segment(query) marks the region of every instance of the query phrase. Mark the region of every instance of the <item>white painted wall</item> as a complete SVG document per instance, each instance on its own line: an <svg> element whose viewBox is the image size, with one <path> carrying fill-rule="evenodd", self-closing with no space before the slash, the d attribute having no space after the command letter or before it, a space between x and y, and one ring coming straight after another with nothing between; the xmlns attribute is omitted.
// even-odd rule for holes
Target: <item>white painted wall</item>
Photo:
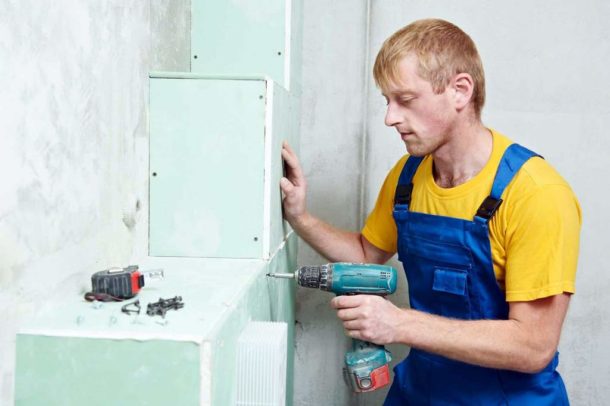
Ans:
<svg viewBox="0 0 610 406"><path fill-rule="evenodd" d="M190 0L111 0L99 1L61 0L50 3L33 0L3 0L0 5L0 177L0 404L13 404L15 333L21 322L45 305L45 299L61 291L86 291L91 272L117 264L122 265L146 253L148 153L148 71L153 70L189 70Z"/></svg>
<svg viewBox="0 0 610 406"><path fill-rule="evenodd" d="M485 66L487 82L487 103L482 117L485 123L545 156L571 184L581 202L584 217L576 292L562 334L560 367L573 405L603 405L610 396L610 323L605 322L610 316L610 278L605 270L610 262L610 240L606 231L610 222L607 200L610 188L610 139L606 134L610 125L610 81L607 67L610 63L610 4L600 0L568 2L516 0L511 2L396 0L370 1L370 36L366 37L367 2L341 1L328 2L312 0L305 5L302 141L302 159L309 182L309 206L315 213L341 227L355 229L374 204L378 190L387 172L406 150L395 131L383 126L384 102L372 83L371 68L375 56L384 39L406 24L419 18L438 17L452 21L468 32L477 44ZM377 405L382 403L385 391L371 395L351 396L346 392L339 373L346 344L340 324L328 306L329 296L320 292L300 290L297 317L301 323L297 343L295 399L296 405L331 404ZM302 244L299 264L324 261ZM404 276L399 282L400 290L392 299L406 306ZM357 204L361 186L365 203L361 212ZM392 346L394 356L402 356L406 349ZM365 150L364 166L357 161L361 147ZM352 183L363 169L364 183ZM359 103L360 97L366 97L366 112ZM360 63L367 63L366 72L361 69ZM369 87L361 88L366 78Z"/></svg>

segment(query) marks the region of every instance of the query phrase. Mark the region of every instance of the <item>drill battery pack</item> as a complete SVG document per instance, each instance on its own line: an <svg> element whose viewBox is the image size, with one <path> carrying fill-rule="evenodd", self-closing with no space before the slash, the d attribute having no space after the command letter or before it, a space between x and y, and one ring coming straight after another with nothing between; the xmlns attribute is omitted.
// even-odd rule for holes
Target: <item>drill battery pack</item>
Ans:
<svg viewBox="0 0 610 406"><path fill-rule="evenodd" d="M91 278L93 294L105 294L120 299L128 299L134 297L144 285L144 276L139 270L138 265L132 265L125 268L112 268L94 273Z"/></svg>

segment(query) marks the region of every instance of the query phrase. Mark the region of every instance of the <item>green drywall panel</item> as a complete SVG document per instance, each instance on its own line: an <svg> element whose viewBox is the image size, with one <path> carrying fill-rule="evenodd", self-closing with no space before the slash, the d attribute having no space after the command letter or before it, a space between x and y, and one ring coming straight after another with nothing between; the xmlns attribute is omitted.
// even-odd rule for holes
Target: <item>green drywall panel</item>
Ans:
<svg viewBox="0 0 610 406"><path fill-rule="evenodd" d="M154 256L226 257L231 258L260 258L262 254L263 226L263 182L266 82L261 80L243 80L150 78L150 229L149 252Z"/></svg>
<svg viewBox="0 0 610 406"><path fill-rule="evenodd" d="M293 232L270 260L150 257L137 261L142 269L164 268L165 279L148 282L137 295L143 308L162 297L182 296L185 308L169 312L164 319L143 314L137 316L120 313L123 303L90 304L79 294L62 292L49 300L33 319L25 321L17 338L16 398L19 404L81 404L86 393L94 404L98 398L105 404L123 404L114 400L126 400L125 404L175 404L230 405L235 396L235 363L236 341L249 320L286 322L288 327L287 380L287 405L291 405L293 389L295 280L266 278L267 272L289 272L296 268L297 236ZM48 403L39 401L47 393L51 393ZM140 397L135 387L146 388ZM111 403L106 396L109 392L114 396ZM180 379L175 385L172 379Z"/></svg>
<svg viewBox="0 0 610 406"><path fill-rule="evenodd" d="M289 94L283 87L273 84L272 93L272 122L271 131L266 132L266 142L270 143L269 147L271 154L269 164L271 165L270 172L270 247L272 252L279 246L289 232L290 228L289 224L283 220L281 194L279 185L281 177L283 176L283 165L281 155L282 144L285 139L292 147L298 148L297 135L292 130L291 124L296 119L291 109L291 99Z"/></svg>
<svg viewBox="0 0 610 406"><path fill-rule="evenodd" d="M192 0L191 52L192 54L191 71L206 74L216 74L221 73L239 75L247 74L266 75L285 86L285 59L287 50L286 21L286 13L290 10L291 0L224 1L212 0Z"/></svg>
<svg viewBox="0 0 610 406"><path fill-rule="evenodd" d="M286 405L293 405L294 387L294 380L295 320L296 288L296 281L270 278L265 278L271 304L271 321L285 321L288 327L287 338L288 347L287 350L287 358ZM296 270L297 247L298 239L296 234L292 234L286 242L285 249L279 252L270 262L268 270L272 273L292 272Z"/></svg>
<svg viewBox="0 0 610 406"><path fill-rule="evenodd" d="M289 88L291 96L300 98L302 93L302 64L303 20L303 0L291 0L291 12L292 16L291 21L290 52L290 84ZM300 116L299 112L295 111L295 118L299 118Z"/></svg>
<svg viewBox="0 0 610 406"><path fill-rule="evenodd" d="M200 359L199 346L191 342L118 340L47 336L18 334L16 346L15 405L60 405L64 406L99 405L198 405L200 396Z"/></svg>
<svg viewBox="0 0 610 406"><path fill-rule="evenodd" d="M270 272L288 272L295 269L296 263L297 238L295 234L291 234L286 243L259 273L251 284L245 287L238 301L233 303L234 309L230 318L226 318L213 335L215 337L212 343L212 405L230 405L235 403L236 371L236 348L237 340L243 329L250 320L259 321L277 321L286 322L288 327L287 341L288 345L287 358L286 405L292 405L294 371L294 322L295 300L295 280L290 280L269 278L265 275Z"/></svg>

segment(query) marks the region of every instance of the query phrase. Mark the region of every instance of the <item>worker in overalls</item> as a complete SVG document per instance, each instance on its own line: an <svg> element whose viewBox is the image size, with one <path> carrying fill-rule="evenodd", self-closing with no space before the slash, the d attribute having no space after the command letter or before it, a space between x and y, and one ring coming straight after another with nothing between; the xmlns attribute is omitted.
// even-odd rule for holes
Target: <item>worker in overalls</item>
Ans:
<svg viewBox="0 0 610 406"><path fill-rule="evenodd" d="M288 168L287 177L281 180L286 218L301 237L331 261L384 263L397 252L407 275L410 309L400 309L384 298L366 295L336 297L331 302L350 337L381 344L398 343L411 347L408 357L394 368L394 378L385 405L567 405L568 399L562 379L557 371L558 357L557 348L570 297L574 293L581 220L580 206L569 185L542 157L482 124L481 111L486 97L482 62L471 38L455 25L442 20L419 20L403 28L386 40L377 56L374 67L374 78L387 102L386 125L395 127L409 152L390 171L361 233L338 230L308 213L305 204L306 182L294 152L286 144L282 152Z"/></svg>

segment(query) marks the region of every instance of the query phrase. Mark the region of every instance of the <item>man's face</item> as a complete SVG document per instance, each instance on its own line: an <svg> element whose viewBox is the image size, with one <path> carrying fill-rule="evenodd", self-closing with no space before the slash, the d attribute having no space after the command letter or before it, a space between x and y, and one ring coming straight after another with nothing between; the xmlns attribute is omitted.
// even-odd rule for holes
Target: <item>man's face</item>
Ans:
<svg viewBox="0 0 610 406"><path fill-rule="evenodd" d="M383 92L387 102L387 110L385 118L385 124L396 128L405 144L410 155L423 156L435 152L448 141L452 126L456 117L456 112L453 107L450 88L445 89L441 94L435 94L430 83L419 76L417 67L418 63L416 57L408 54L398 65L399 83L391 83Z"/></svg>

